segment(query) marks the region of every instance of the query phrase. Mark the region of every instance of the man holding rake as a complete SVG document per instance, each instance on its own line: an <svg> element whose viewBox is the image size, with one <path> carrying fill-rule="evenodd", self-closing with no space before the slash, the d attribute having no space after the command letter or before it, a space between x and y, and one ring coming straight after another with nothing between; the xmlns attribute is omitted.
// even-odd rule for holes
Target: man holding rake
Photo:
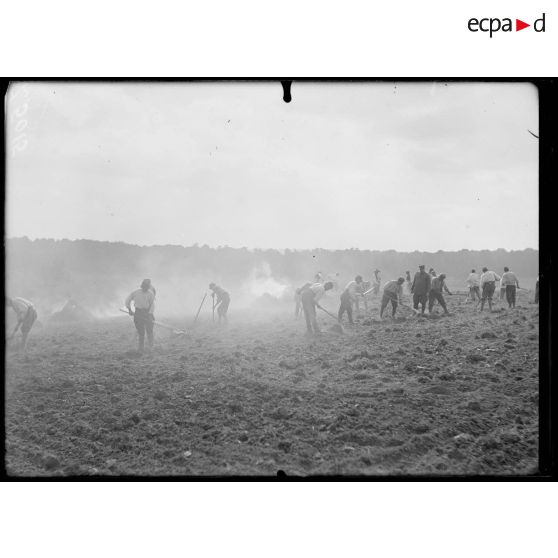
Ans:
<svg viewBox="0 0 558 558"><path fill-rule="evenodd" d="M384 311L389 303L391 302L392 308L392 317L394 317L397 309L398 303L401 303L403 291L403 284L406 280L402 277L400 277L396 280L392 280L385 284L383 291L383 295L381 303L380 318L382 318Z"/></svg>
<svg viewBox="0 0 558 558"><path fill-rule="evenodd" d="M143 353L145 336L147 332L148 344L149 348L153 348L154 335L153 337L154 321L154 309L155 291L151 284L150 279L144 279L141 284L140 288L134 291L126 298L125 305L130 315L134 317L134 324L138 333L138 350ZM132 311L131 306L132 301L134 304L134 311Z"/></svg>

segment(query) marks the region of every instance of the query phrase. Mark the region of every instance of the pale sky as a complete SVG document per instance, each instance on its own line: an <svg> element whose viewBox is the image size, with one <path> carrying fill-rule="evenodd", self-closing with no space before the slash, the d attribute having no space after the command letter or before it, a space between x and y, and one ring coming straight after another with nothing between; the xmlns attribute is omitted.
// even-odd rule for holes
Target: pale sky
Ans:
<svg viewBox="0 0 558 558"><path fill-rule="evenodd" d="M538 133L538 97L536 88L528 84L337 83L293 83L291 104L283 103L280 83L214 83L194 84L87 84L33 83L13 85L8 92L6 223L7 237L88 239L118 241L143 245L166 244L272 248L351 248L410 251L538 248L538 142L526 129Z"/></svg>

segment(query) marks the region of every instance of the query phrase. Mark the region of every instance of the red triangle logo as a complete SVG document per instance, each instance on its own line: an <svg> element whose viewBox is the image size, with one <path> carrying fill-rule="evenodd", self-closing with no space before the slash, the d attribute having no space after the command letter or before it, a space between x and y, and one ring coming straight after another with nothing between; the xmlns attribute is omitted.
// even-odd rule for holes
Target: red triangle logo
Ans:
<svg viewBox="0 0 558 558"><path fill-rule="evenodd" d="M524 22L518 19L516 19L516 31L519 31L526 28L530 26L530 24Z"/></svg>

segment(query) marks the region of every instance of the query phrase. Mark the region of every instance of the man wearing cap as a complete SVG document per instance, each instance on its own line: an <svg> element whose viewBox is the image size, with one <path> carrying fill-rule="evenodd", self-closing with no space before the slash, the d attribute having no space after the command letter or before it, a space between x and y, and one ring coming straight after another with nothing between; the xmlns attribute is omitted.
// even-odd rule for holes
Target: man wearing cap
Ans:
<svg viewBox="0 0 558 558"><path fill-rule="evenodd" d="M514 272L510 271L508 267L504 267L504 272L501 278L501 284L505 289L505 293L506 299L508 303L509 308L515 308L516 298L516 289L520 288L518 280Z"/></svg>
<svg viewBox="0 0 558 558"><path fill-rule="evenodd" d="M155 291L151 284L150 279L144 279L141 284L140 288L132 292L124 301L130 315L134 316L134 323L139 336L138 339L138 349L141 353L144 349L145 334L147 333L148 343L149 348L153 348L154 310ZM131 305L132 301L134 304L134 311L132 311Z"/></svg>
<svg viewBox="0 0 558 558"><path fill-rule="evenodd" d="M218 318L220 324L223 318L224 323L228 323L227 313L230 302L230 296L228 292L219 286L214 283L210 283L209 287L212 291L213 305L217 310Z"/></svg>
<svg viewBox="0 0 558 558"><path fill-rule="evenodd" d="M380 318L383 318L383 313L389 303L391 302L392 308L392 317L395 317L396 310L398 305L402 301L403 287L402 287L405 280L402 276L396 280L392 280L386 283L383 290L383 295L381 303Z"/></svg>
<svg viewBox="0 0 558 558"><path fill-rule="evenodd" d="M480 278L480 287L482 291L481 306L480 311L482 312L484 308L485 301L488 300L489 310L492 311L492 300L495 290L496 282L501 280L500 276L498 276L495 272L489 271L487 267L482 267L482 274Z"/></svg>
<svg viewBox="0 0 558 558"><path fill-rule="evenodd" d="M37 317L37 313L32 302L20 297L11 298L6 296L6 304L14 310L17 316L17 323L15 328L9 339L13 338L13 337L21 326L22 339L20 349L24 351L26 344L28 335Z"/></svg>
<svg viewBox="0 0 558 558"><path fill-rule="evenodd" d="M429 295L429 313L432 313L433 306L435 301L438 301L443 309L445 314L449 314L443 294L444 289L449 295L452 295L445 283L446 275L442 273L438 276L433 278L431 284L431 289Z"/></svg>
<svg viewBox="0 0 558 558"><path fill-rule="evenodd" d="M357 297L361 295L360 291L360 287L363 281L363 276L357 275L354 280L350 281L346 286L340 297L340 306L338 312L338 320L340 323L345 312L347 313L350 324L353 324L353 304L357 304Z"/></svg>
<svg viewBox="0 0 558 558"><path fill-rule="evenodd" d="M425 272L425 265L419 265L419 272L415 273L411 289L413 296L413 306L415 310L418 310L419 302L422 308L421 312L424 316L427 301L431 287L431 275Z"/></svg>
<svg viewBox="0 0 558 558"><path fill-rule="evenodd" d="M320 333L319 327L317 322L316 307L321 308L318 302L323 296L326 291L333 289L333 282L327 282L323 284L319 283L304 287L301 294L302 304L306 322L307 330L307 335L311 335L313 333Z"/></svg>

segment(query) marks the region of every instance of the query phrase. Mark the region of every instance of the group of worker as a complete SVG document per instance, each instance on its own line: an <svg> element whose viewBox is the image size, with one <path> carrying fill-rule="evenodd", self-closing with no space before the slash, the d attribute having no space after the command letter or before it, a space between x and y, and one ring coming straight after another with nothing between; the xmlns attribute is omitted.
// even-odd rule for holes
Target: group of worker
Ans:
<svg viewBox="0 0 558 558"><path fill-rule="evenodd" d="M139 288L131 292L125 301L127 311L134 319L134 323L138 336L138 350L143 352L145 347L145 337L147 336L148 349L153 347L155 318L154 318L156 290L149 279L144 279ZM20 297L11 298L6 296L6 306L11 308L15 311L17 318L17 325L7 340L12 339L21 327L22 336L20 349L24 351L29 333L37 318L37 312L32 302ZM230 295L226 290L212 282L209 287L213 301L213 312L217 311L218 321L227 323L227 313L230 302Z"/></svg>
<svg viewBox="0 0 558 558"><path fill-rule="evenodd" d="M446 277L443 273L439 275L431 267L427 273L424 265L420 265L412 280L409 270L404 276L387 282L383 288L380 309L380 319L390 304L392 317L395 316L398 306L403 303L404 288L407 295L412 296L413 312L424 315L427 303L429 313L432 313L434 305L438 302L445 314L449 314L443 292L452 295L445 282ZM480 311L484 310L486 301L491 311L497 282L500 282L500 299L506 298L509 308L515 308L516 300L516 290L520 288L517 276L505 266L501 277L484 266L480 275L473 268L467 279L470 300L480 302ZM134 324L138 334L138 350L144 351L146 335L149 349L153 346L154 312L156 291L150 279L143 279L139 289L134 290L126 299L125 303L128 313L134 317ZM337 286L338 273L332 280L324 281L323 273L319 272L315 275L313 283L309 282L295 291L296 306L295 313L297 317L303 310L308 334L319 333L316 309L326 310L319 303L325 293ZM372 281L364 281L362 276L358 275L346 285L341 293L337 319L340 324L346 314L350 324L354 324L354 311L359 314L359 300L363 300L366 311L368 295L379 295L381 284L381 271L375 268ZM22 338L20 347L24 349L31 329L37 318L37 311L31 302L21 297L11 298L6 296L6 304L14 310L17 316L17 325L9 339L14 337L20 327ZM218 321L227 323L227 313L230 302L230 295L226 290L214 283L210 283L209 287L213 301L213 312L217 311ZM539 281L537 277L534 303L538 303L539 295Z"/></svg>
<svg viewBox="0 0 558 558"><path fill-rule="evenodd" d="M467 279L467 284L469 288L469 296L471 301L480 301L481 305L481 312L484 308L485 302L488 301L489 309L492 310L493 297L496 290L496 283L500 281L500 292L499 296L500 300L506 299L509 308L515 308L516 300L516 291L521 288L516 275L508 267L504 267L504 272L501 277L494 272L483 266L481 276L473 268ZM538 278L537 280L535 302L538 303Z"/></svg>
<svg viewBox="0 0 558 558"><path fill-rule="evenodd" d="M380 309L380 318L382 318L387 307L391 304L392 317L395 317L398 306L403 304L404 287L413 302L413 312L424 315L428 302L428 312L432 313L435 303L439 304L445 315L449 314L443 293L452 295L445 281L447 276L443 273L438 275L432 267L427 273L424 265L419 265L419 269L411 280L410 271L405 272L407 276L388 281L383 288ZM473 268L467 280L469 288L469 297L473 301L477 298L481 305L480 311L484 310L486 301L491 311L497 280L501 283L501 299L505 296L510 308L515 308L516 298L516 289L520 288L516 275L505 266L502 277L484 267L480 276ZM319 333L319 328L316 317L316 308L325 310L319 303L325 292L334 288L333 281L321 282L322 273L315 275L315 283L307 283L295 291L295 299L296 303L295 314L297 318L302 308L304 312L308 334ZM341 323L345 313L350 324L354 324L353 309L358 313L358 299L363 299L366 311L367 307L367 296L380 294L381 272L376 268L372 281L366 283L359 274L345 286L340 296L340 304L337 316L338 322ZM539 303L536 293L535 302Z"/></svg>
<svg viewBox="0 0 558 558"><path fill-rule="evenodd" d="M129 314L134 317L134 324L138 333L138 349L141 353L144 349L145 335L147 334L148 347L151 349L153 345L154 311L156 291L152 284L150 279L144 279L141 284L139 289L134 290L125 300L125 304ZM211 296L213 300L213 312L217 311L218 320L219 324L228 322L227 314L230 302L230 295L226 290L212 282L209 284L209 288L212 292ZM134 309L132 310L132 301L134 305Z"/></svg>

